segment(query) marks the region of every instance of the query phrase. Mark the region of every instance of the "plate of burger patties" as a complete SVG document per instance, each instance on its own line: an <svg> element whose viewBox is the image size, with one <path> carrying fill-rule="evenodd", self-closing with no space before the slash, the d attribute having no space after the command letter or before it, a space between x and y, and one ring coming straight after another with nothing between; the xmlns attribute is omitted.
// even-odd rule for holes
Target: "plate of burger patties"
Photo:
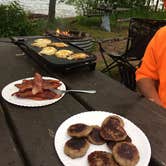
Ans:
<svg viewBox="0 0 166 166"><path fill-rule="evenodd" d="M32 107L36 107L48 105L58 101L59 100L65 95L63 94L57 94L51 91L50 89L55 89L66 90L66 88L65 84L61 81L55 78L49 77L42 77L39 73L35 73L34 77L22 79L17 81L15 81L7 85L2 89L2 93L1 93L3 98L10 103L21 106Z"/></svg>
<svg viewBox="0 0 166 166"><path fill-rule="evenodd" d="M89 112L84 112L73 116L64 121L59 127L55 135L54 142L55 149L62 163L66 166L79 166L77 165L86 166L147 166L150 160L151 154L151 148L148 139L141 129L140 129L133 123L127 119L119 115L108 112L100 111L91 111Z"/></svg>

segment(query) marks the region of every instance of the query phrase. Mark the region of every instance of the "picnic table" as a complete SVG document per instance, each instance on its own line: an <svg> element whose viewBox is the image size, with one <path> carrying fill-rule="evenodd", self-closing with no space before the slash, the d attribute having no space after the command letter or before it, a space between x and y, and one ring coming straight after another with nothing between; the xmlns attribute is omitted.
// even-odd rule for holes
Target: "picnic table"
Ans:
<svg viewBox="0 0 166 166"><path fill-rule="evenodd" d="M59 79L65 83L69 89L96 89L97 93L92 95L78 93L72 94L66 94L62 99L55 103L44 107L23 107L14 105L7 102L1 96L0 100L1 104L0 109L0 154L0 165L5 166L51 166L53 165L58 166L62 165L54 148L54 136L60 124L65 120L71 116L82 112L98 110L110 112L118 114L130 120L138 126L147 136L150 142L152 150L152 155L150 165L155 166L162 166L166 165L166 142L165 144L166 136L165 128L166 126L166 111L162 108L126 88L118 82L110 78L99 71L81 70L69 73L59 73L49 68L49 66L43 66L31 58L16 45L11 43L9 39L3 40L0 41L0 73L1 77L0 82L0 90L6 85L14 81L25 78L32 77L35 72L39 72L41 75L54 77Z"/></svg>
<svg viewBox="0 0 166 166"><path fill-rule="evenodd" d="M109 32L111 31L110 20L110 16L114 13L129 11L129 8L124 8L116 7L112 6L114 5L110 6L107 4L101 4L103 5L99 5L97 8L97 10L101 11L105 14L102 16L102 21L101 26L105 31Z"/></svg>

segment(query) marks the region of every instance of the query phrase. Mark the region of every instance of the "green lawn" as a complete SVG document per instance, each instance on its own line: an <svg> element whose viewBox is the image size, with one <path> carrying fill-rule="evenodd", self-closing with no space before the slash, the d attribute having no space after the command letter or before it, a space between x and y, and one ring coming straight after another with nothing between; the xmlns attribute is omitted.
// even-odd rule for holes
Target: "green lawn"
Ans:
<svg viewBox="0 0 166 166"><path fill-rule="evenodd" d="M75 17L77 18L56 19L54 24L52 24L48 26L44 20L44 24L39 27L43 27L43 33L45 29L56 30L57 28L63 30L67 31L68 30L73 30L80 31L88 33L95 39L104 39L120 37L127 37L128 29L128 22L122 23L115 23L114 19L111 23L111 28L112 26L111 32L107 32L101 29L100 26L101 22L101 18L97 17L98 18L82 17ZM101 57L98 49L98 45L95 45L94 49L91 52L97 56L97 62L96 69L99 70L103 69L105 66ZM121 43L122 44L115 43L116 47L113 43L111 46L107 45L106 48L110 47L112 51L115 48L115 50L121 49L122 50L125 46L125 44ZM117 69L116 69L111 72L111 76L115 76L117 79L118 74ZM109 62L111 62L111 58L107 58ZM42 21L38 22L41 24Z"/></svg>
<svg viewBox="0 0 166 166"><path fill-rule="evenodd" d="M55 24L49 26L50 29L54 29L59 28L65 30L72 30L83 31L88 33L93 37L97 39L102 39L106 38L119 37L126 36L127 35L128 23L116 23L113 19L111 22L111 32L107 32L101 29L100 25L101 23L101 18L99 17L82 17L80 16L75 18L71 18L57 19L55 22Z"/></svg>
<svg viewBox="0 0 166 166"><path fill-rule="evenodd" d="M0 5L0 36L3 37L18 36L22 36L43 35L46 31L51 30L55 30L58 28L66 31L71 30L80 31L88 33L95 39L104 39L122 37L128 37L128 30L129 22L117 22L118 19L124 19L134 17L145 18L166 19L166 12L160 11L156 12L149 10L145 8L138 9L134 8L126 12L118 13L112 13L110 18L111 28L111 32L106 32L101 29L101 17L93 17L79 16L72 18L56 18L52 24L48 24L47 20L45 16L40 18L30 19L31 14L26 13L22 7L16 2L14 2L9 5ZM126 45L125 41L121 43L114 42L116 43L108 43L104 45L108 50L109 52L114 51L123 52ZM91 52L97 56L97 70L101 70L104 66L97 44ZM112 71L111 75L115 75L116 78L118 73L117 69ZM16 19L13 19L13 15L14 17ZM108 58L109 62L111 60Z"/></svg>

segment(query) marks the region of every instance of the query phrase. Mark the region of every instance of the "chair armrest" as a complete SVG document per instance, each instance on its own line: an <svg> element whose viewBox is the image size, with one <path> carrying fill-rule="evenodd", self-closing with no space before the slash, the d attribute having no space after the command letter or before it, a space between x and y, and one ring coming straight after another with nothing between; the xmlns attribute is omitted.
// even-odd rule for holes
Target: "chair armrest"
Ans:
<svg viewBox="0 0 166 166"><path fill-rule="evenodd" d="M113 46L115 42L119 42L124 41L128 38L126 37L123 37L119 38L112 38L100 40L96 40L95 42L99 45L99 50L101 53L105 53L104 52L109 55L111 56L118 57L125 53L125 51L126 45L124 48L120 49L117 47L117 49L115 45L115 47ZM127 43L128 42L125 42L125 46ZM105 43L107 46L108 47L105 47ZM106 44L107 43L109 44ZM112 49L109 49L110 48Z"/></svg>

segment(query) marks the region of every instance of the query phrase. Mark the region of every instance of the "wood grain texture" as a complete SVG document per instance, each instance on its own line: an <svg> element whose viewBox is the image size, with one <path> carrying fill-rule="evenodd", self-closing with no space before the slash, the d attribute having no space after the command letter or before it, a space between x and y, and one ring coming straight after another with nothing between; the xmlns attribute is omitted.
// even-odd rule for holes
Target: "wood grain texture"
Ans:
<svg viewBox="0 0 166 166"><path fill-rule="evenodd" d="M70 95L66 94L60 101L51 105L39 108L33 108L21 107L10 104L2 100L3 106L6 112L6 116L8 117L8 121L13 131L15 138L17 141L21 151L24 158L24 162L31 166L36 166L43 165L41 166L58 165L62 165L59 160L54 148L54 135L57 129L62 122L66 119L73 115L87 110L80 104ZM31 60L26 56L16 56L16 54L21 53L21 50L16 47L12 47L8 47L8 49L4 48L0 48L0 58L4 59L0 66L1 66L0 75L4 77L1 79L0 88L1 89L6 85L11 82L16 80L28 77L32 77L36 71L44 75L47 73L42 70Z"/></svg>
<svg viewBox="0 0 166 166"><path fill-rule="evenodd" d="M21 156L20 156L16 145L11 136L10 130L9 129L6 123L6 121L1 105L0 106L0 165L3 166L10 166L8 165L17 166L22 166L24 165L22 161Z"/></svg>
<svg viewBox="0 0 166 166"><path fill-rule="evenodd" d="M152 158L151 165L166 165L166 143L165 145L166 135L165 131L166 123L166 110L141 97L136 93L132 92L116 81L97 71L82 70L66 73L59 73L52 69L51 69L46 65L38 64L28 56L23 55L21 56L15 56L23 52L17 47L12 46L7 48L3 47L0 48L0 58L4 60L0 62L0 75L4 78L0 80L0 90L7 84L13 81L24 78L33 76L36 71L43 75L55 77L61 79L66 84L68 88L75 89L94 89L98 91L95 95L83 94L80 93L71 95L69 94L65 95L60 101L52 105L40 108L26 108L15 106L3 101L3 107L6 109L7 115L15 133L26 160L33 166L44 165L42 166L53 165L61 165L53 146L53 136L57 128L64 120L72 115L85 111L100 110L111 112L119 114L127 118L133 122L145 132L150 141L152 149Z"/></svg>

